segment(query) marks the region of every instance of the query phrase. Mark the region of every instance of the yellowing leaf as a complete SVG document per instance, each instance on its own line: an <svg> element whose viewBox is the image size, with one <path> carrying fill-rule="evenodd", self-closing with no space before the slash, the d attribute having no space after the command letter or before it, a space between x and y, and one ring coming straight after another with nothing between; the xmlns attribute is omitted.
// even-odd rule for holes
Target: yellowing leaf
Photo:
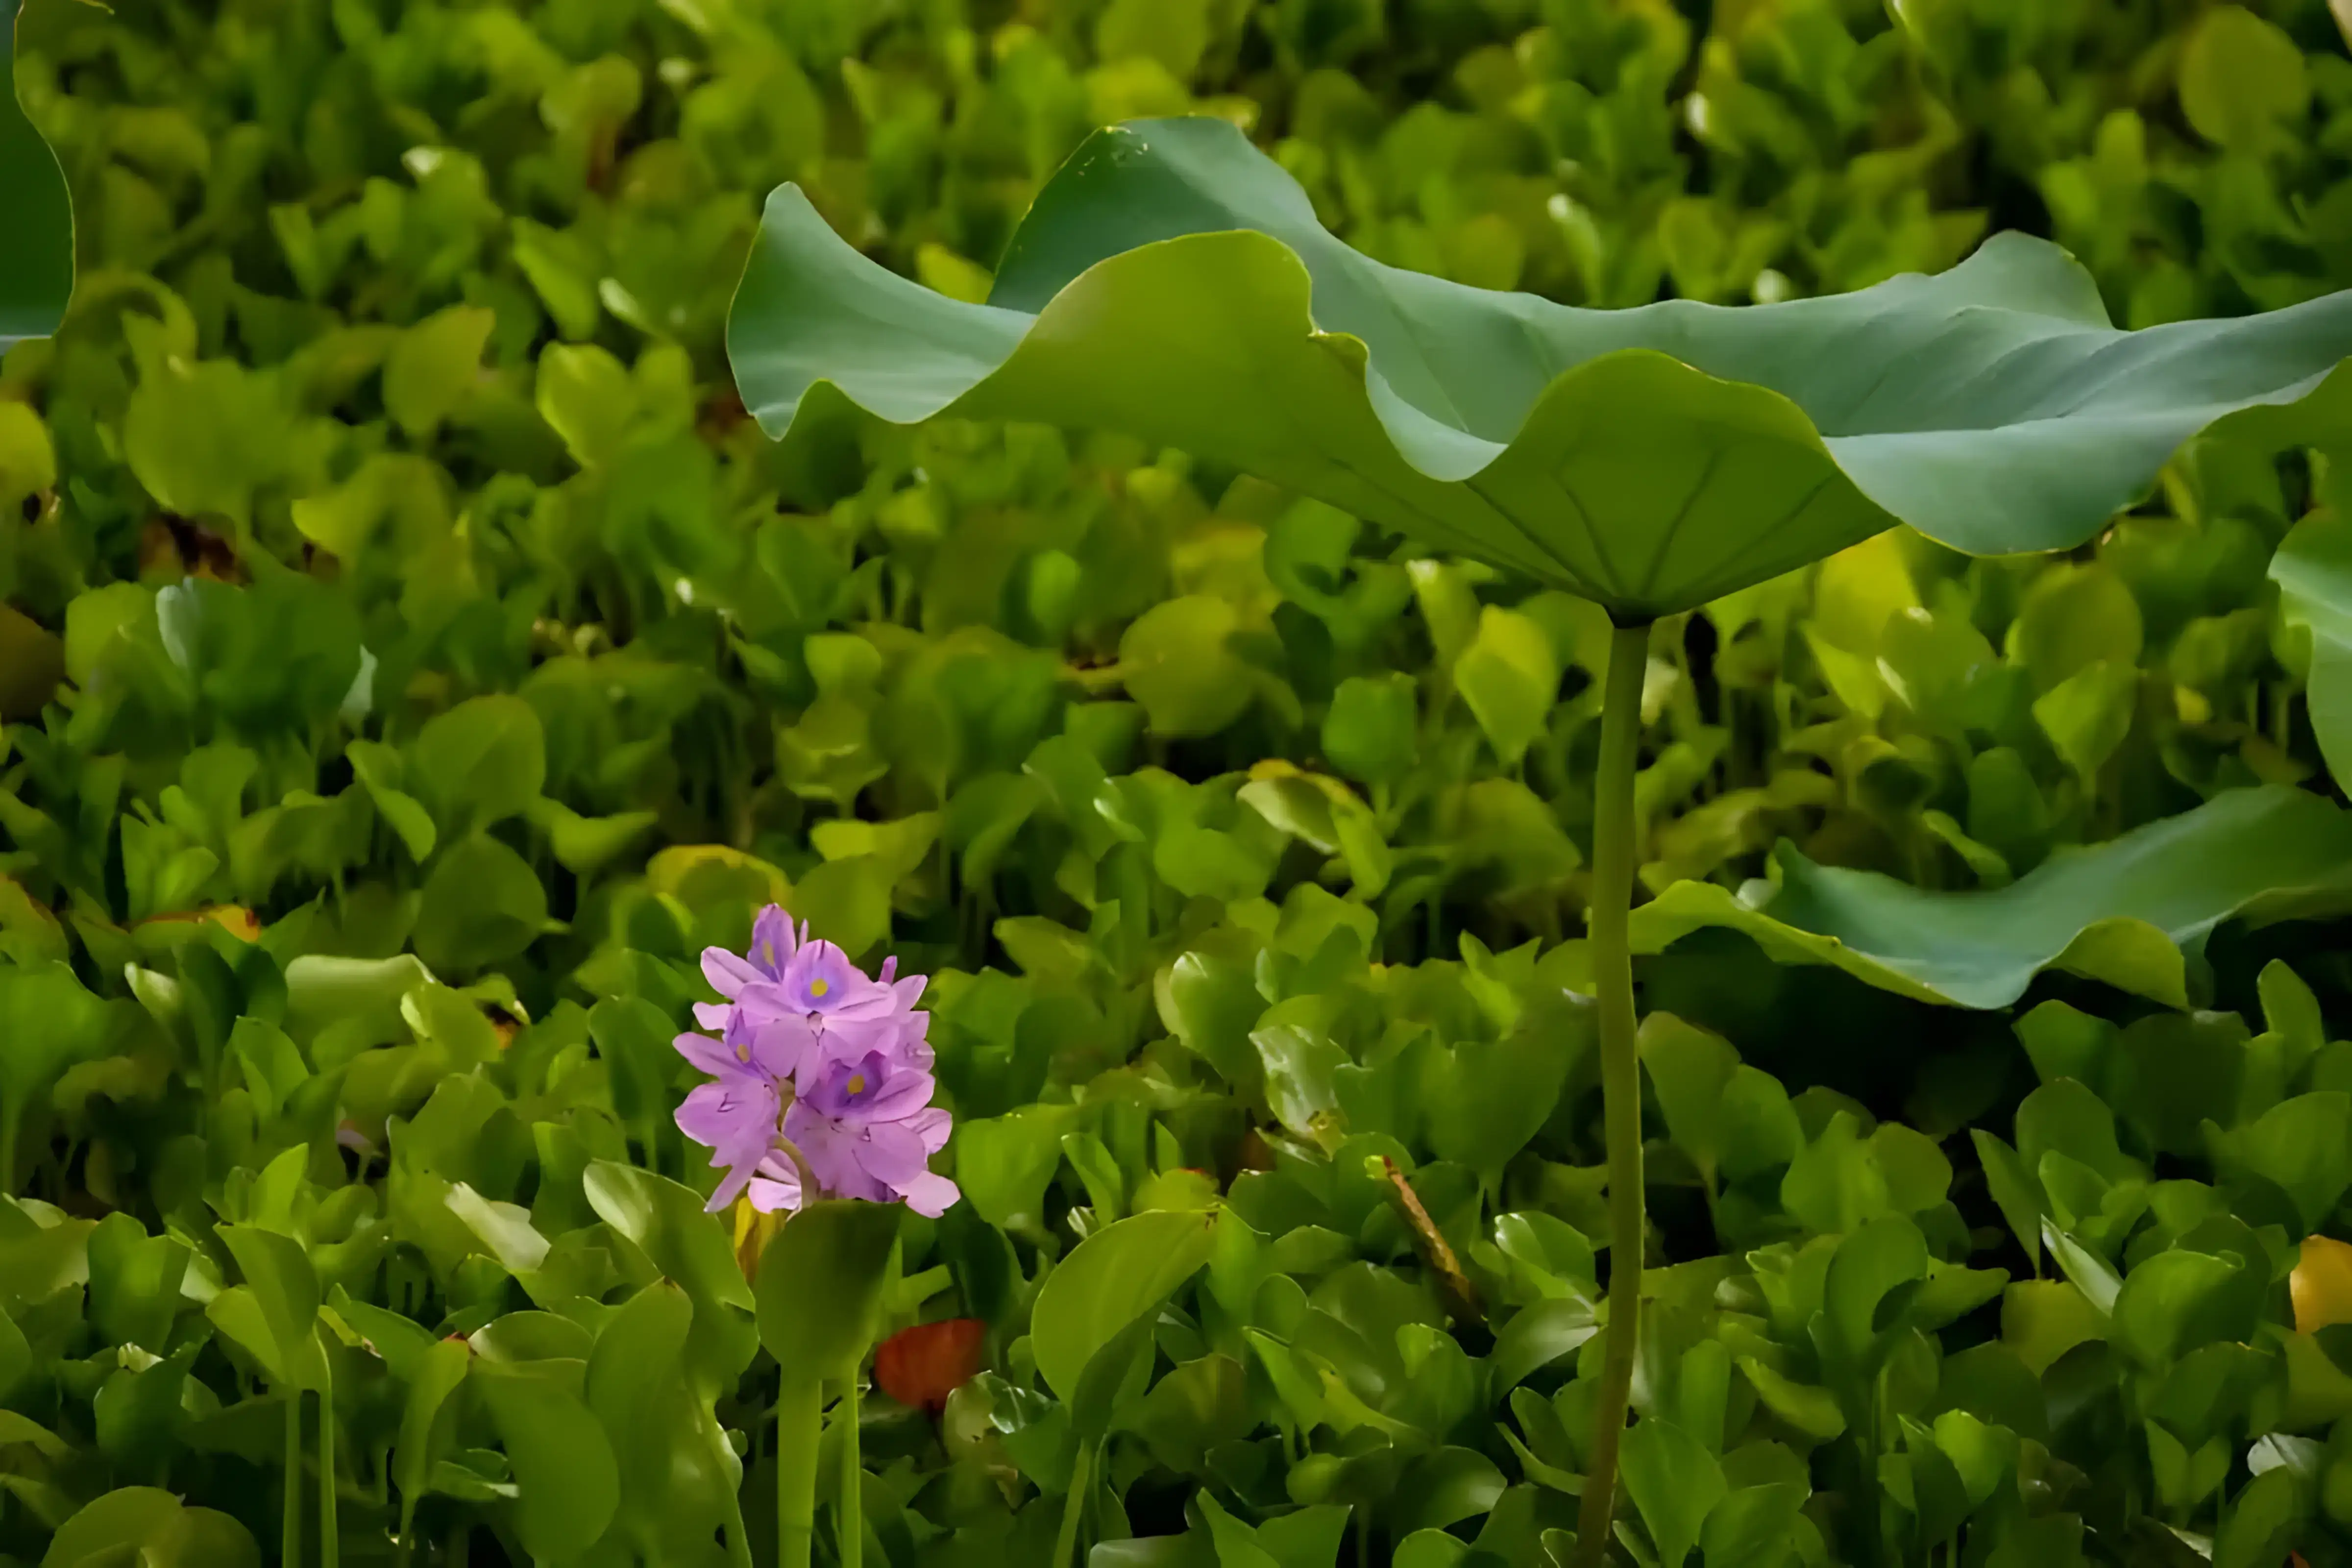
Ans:
<svg viewBox="0 0 2352 1568"><path fill-rule="evenodd" d="M2302 1241L2299 1260L2289 1277L2297 1332L2308 1334L2335 1324L2352 1322L2352 1245L2315 1234Z"/></svg>

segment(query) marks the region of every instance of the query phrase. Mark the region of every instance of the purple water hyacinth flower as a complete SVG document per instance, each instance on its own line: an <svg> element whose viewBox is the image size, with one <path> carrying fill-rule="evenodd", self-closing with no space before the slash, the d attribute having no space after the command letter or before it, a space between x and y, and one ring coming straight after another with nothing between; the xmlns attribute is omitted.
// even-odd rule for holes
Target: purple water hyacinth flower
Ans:
<svg viewBox="0 0 2352 1568"><path fill-rule="evenodd" d="M902 1202L934 1217L961 1196L954 1183L929 1172L927 1161L945 1145L952 1122L949 1112L929 1103L936 1088L926 1015L915 1007L926 985L922 976L898 977L894 958L868 977L835 944L812 938L777 906L761 910L747 953L706 949L703 973L728 1002L696 1005L697 1021L720 1036L680 1035L676 1047L715 1081L697 1087L677 1115L682 1131L713 1150L712 1164L728 1172L709 1203L714 1212L744 1194L760 1212L797 1208L811 1194Z"/></svg>
<svg viewBox="0 0 2352 1568"><path fill-rule="evenodd" d="M935 1217L961 1197L955 1183L927 1169L929 1156L944 1147L951 1126L949 1113L929 1103L935 1086L930 1074L874 1050L854 1060L834 1060L823 1071L809 1093L795 1100L784 1113L784 1134L805 1157L811 1172L826 1189L841 1195L877 1201L903 1200L918 1213Z"/></svg>
<svg viewBox="0 0 2352 1568"><path fill-rule="evenodd" d="M713 1150L712 1165L729 1171L708 1205L713 1212L734 1201L773 1145L789 1083L805 1058L816 1053L816 1035L804 1019L789 1016L762 1019L731 1008L719 1040L692 1033L678 1035L674 1045L698 1069L712 1074L715 1080L692 1089L675 1117L682 1133Z"/></svg>
<svg viewBox="0 0 2352 1568"><path fill-rule="evenodd" d="M749 952L740 955L716 946L705 949L700 964L710 984L731 1002L740 1002L745 992L777 985L805 940L805 925L797 928L780 906L770 905L756 917Z"/></svg>
<svg viewBox="0 0 2352 1568"><path fill-rule="evenodd" d="M803 1185L796 1167L790 1158L780 1152L772 1152L762 1161L744 1191L754 1210L763 1214L796 1210L801 1205Z"/></svg>

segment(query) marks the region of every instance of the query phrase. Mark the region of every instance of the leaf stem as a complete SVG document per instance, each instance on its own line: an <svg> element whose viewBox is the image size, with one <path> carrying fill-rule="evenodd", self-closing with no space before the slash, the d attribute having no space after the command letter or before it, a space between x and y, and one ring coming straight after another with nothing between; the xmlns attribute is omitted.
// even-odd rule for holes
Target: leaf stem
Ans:
<svg viewBox="0 0 2352 1568"><path fill-rule="evenodd" d="M15 1183L15 1172L20 1139L20 1124L27 1110L27 1106L15 1096L0 1095L0 1193L11 1196L31 1196L30 1180L20 1193Z"/></svg>
<svg viewBox="0 0 2352 1568"><path fill-rule="evenodd" d="M1611 1228L1609 1303L1593 1447L1580 1505L1578 1533L1569 1568L1598 1568L1606 1560L1615 1497L1618 1459L1637 1350L1645 1226L1636 1026L1628 927L1634 858L1634 795L1649 624L1614 627L1604 688L1600 755L1595 784L1594 859L1589 913L1591 950L1598 1008Z"/></svg>
<svg viewBox="0 0 2352 1568"><path fill-rule="evenodd" d="M1079 1562L1081 1525L1091 1484L1095 1444L1081 1437L1076 1448L1069 1489L1066 1497L1054 1558L1055 1568L1076 1568Z"/></svg>
<svg viewBox="0 0 2352 1568"><path fill-rule="evenodd" d="M817 1456L822 1428L820 1384L788 1379L780 1390L776 1412L776 1506L779 1568L810 1568L813 1547Z"/></svg>
<svg viewBox="0 0 2352 1568"><path fill-rule="evenodd" d="M320 1568L339 1568L340 1542L335 1474L334 1415L332 1408L331 1374L330 1371L320 1390L319 1475L319 1497L320 1541Z"/></svg>
<svg viewBox="0 0 2352 1568"><path fill-rule="evenodd" d="M284 1449L284 1494L281 1532L281 1563L284 1568L300 1568L299 1545L301 1520L300 1479L301 1426L301 1391L289 1386L287 1393L287 1414Z"/></svg>
<svg viewBox="0 0 2352 1568"><path fill-rule="evenodd" d="M862 1462L859 1428L860 1397L858 1367L853 1364L845 1381L844 1394L836 1418L843 1424L838 1527L838 1558L840 1568L862 1568L863 1521L862 1499Z"/></svg>

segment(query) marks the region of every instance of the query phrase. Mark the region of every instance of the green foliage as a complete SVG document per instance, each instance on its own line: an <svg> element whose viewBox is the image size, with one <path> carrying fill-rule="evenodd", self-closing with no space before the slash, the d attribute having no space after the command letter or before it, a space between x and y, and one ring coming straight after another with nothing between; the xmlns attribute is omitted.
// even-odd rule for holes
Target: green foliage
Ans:
<svg viewBox="0 0 2352 1568"><path fill-rule="evenodd" d="M0 189L6 193L10 230L5 248L0 250L0 353L26 338L44 335L53 331L66 310L72 285L72 216L69 196L55 155L28 120L11 83L9 91L0 92ZM21 0L11 0L0 16L0 26L13 37L20 18Z"/></svg>
<svg viewBox="0 0 2352 1568"><path fill-rule="evenodd" d="M81 272L64 326L0 360L0 1558L232 1565L316 1554L329 1500L344 1561L764 1562L780 1398L832 1477L845 1436L761 1332L853 1284L874 1331L978 1319L982 1369L932 1415L871 1388L858 1406L867 1563L1026 1568L1071 1531L1103 1564L1564 1562L1591 1446L1603 1277L1636 1250L1648 1266L1620 1548L1637 1565L2340 1563L2352 1560L2352 1292L2325 1238L2349 1236L2342 896L2341 413L2330 396L2210 431L2078 552L1973 562L1904 531L1665 617L1650 640L1635 805L1651 1235L1609 1234L1584 906L1604 616L1192 454L1023 425L889 429L819 394L773 448L730 399L722 331L766 190L796 180L835 234L949 300L986 299L1031 196L1098 124L1201 111L1233 120L1297 181L1322 227L1390 268L1592 308L1791 300L1949 268L1996 226L2056 239L2127 329L2295 305L2352 283L2345 183L2352 71L2328 6L1395 0L234 5L28 0L15 94L70 179ZM929 984L960 1206L898 1226L896 1264L780 1286L799 1246L700 1212L714 1175L671 1126L703 944L740 943L769 899Z"/></svg>

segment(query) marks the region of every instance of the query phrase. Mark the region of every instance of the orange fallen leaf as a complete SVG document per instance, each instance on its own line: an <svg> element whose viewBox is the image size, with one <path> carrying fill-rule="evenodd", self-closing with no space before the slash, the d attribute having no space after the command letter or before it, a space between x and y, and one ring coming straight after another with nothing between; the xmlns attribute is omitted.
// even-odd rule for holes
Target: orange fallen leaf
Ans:
<svg viewBox="0 0 2352 1568"><path fill-rule="evenodd" d="M2302 1242L2299 1260L2289 1278L2297 1332L2311 1333L2331 1325L2352 1322L2352 1245L2325 1237L2310 1236Z"/></svg>
<svg viewBox="0 0 2352 1568"><path fill-rule="evenodd" d="M943 1411L950 1395L980 1371L987 1325L979 1320L957 1319L916 1325L891 1336L877 1347L875 1357L875 1379L886 1394L903 1405Z"/></svg>

